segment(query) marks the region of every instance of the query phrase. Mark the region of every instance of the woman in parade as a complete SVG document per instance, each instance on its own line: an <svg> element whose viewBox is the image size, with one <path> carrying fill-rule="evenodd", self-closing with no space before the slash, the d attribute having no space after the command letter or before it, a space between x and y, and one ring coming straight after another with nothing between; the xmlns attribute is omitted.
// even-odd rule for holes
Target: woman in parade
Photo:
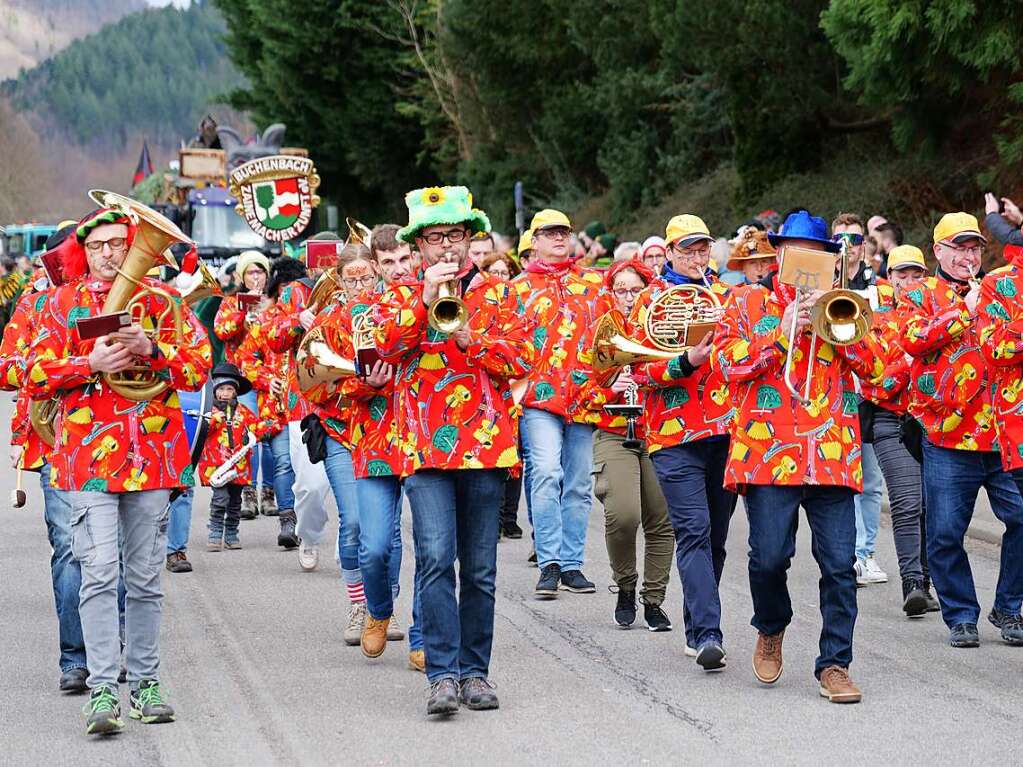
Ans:
<svg viewBox="0 0 1023 767"><path fill-rule="evenodd" d="M637 582L636 547L639 528L643 529L645 559L639 600L644 606L644 617L650 631L667 631L671 629L670 621L661 608L670 576L674 537L665 499L645 444L644 424L641 417L635 425L636 445L626 444L627 422L624 416L610 413L604 409L604 405L626 401L631 390L633 398L638 397L638 386L625 367L608 386L594 387L589 404L592 422L596 427L593 446L594 493L605 509L605 539L613 577L618 594L613 620L621 627L628 628L635 622ZM641 260L615 262L605 275L605 284L613 295L616 309L629 318L638 297L652 283L657 283L651 270Z"/></svg>

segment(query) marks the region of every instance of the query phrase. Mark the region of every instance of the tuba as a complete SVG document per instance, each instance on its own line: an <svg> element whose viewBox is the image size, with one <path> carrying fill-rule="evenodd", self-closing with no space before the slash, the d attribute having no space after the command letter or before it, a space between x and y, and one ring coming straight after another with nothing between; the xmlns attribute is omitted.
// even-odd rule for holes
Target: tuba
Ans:
<svg viewBox="0 0 1023 767"><path fill-rule="evenodd" d="M113 192L93 189L88 194L99 206L118 209L134 220L137 226L136 236L112 285L102 309L103 315L127 311L134 322L141 324L145 316L145 305L141 302L148 296L158 296L165 302L167 308L151 319L154 328L146 332L152 340L158 338L165 322L173 321L177 343L184 343L184 328L180 301L166 290L141 282L149 271L158 261L177 269L177 264L167 251L174 243L191 243L190 239L172 222L154 210L132 199ZM112 390L132 401L147 401L160 396L168 389L169 383L158 378L147 365L136 365L118 373L104 373L103 377Z"/></svg>
<svg viewBox="0 0 1023 767"><path fill-rule="evenodd" d="M60 398L53 398L45 400L31 402L29 414L31 427L45 444L51 447L55 446L55 421L60 405Z"/></svg>
<svg viewBox="0 0 1023 767"><path fill-rule="evenodd" d="M317 385L335 385L343 379L356 375L355 362L342 357L331 348L325 339L321 328L314 328L305 334L296 353L296 375L300 390L305 394Z"/></svg>
<svg viewBox="0 0 1023 767"><path fill-rule="evenodd" d="M190 306L204 299L215 296L223 297L223 291L219 283L205 263L200 260L194 274L190 275L188 286L181 290L180 294L183 301Z"/></svg>
<svg viewBox="0 0 1023 767"><path fill-rule="evenodd" d="M459 295L460 291L460 281L457 277L438 286L438 295L428 307L428 322L431 328L440 333L451 334L461 329L468 321L468 310ZM447 252L441 258L445 261L449 261L454 254Z"/></svg>

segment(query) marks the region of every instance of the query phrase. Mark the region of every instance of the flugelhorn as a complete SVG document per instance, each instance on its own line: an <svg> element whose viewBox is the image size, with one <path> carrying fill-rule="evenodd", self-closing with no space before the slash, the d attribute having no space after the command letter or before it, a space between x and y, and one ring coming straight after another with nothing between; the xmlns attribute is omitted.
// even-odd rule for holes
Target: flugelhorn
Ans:
<svg viewBox="0 0 1023 767"><path fill-rule="evenodd" d="M184 328L180 302L166 290L143 283L143 279L153 266L161 262L176 269L178 265L167 249L175 243L192 244L191 240L171 221L156 211L132 199L116 193L93 189L88 196L99 206L120 210L138 225L135 238L117 273L102 309L104 315L126 310L135 322L142 323L146 316L145 300L147 296L156 296L162 299L167 308L151 320L153 328L146 333L155 342L159 337L164 323L171 319L174 324L176 343L184 344ZM159 378L148 365L135 365L117 373L104 373L103 377L112 390L132 401L147 401L160 396L168 389L169 383Z"/></svg>
<svg viewBox="0 0 1023 767"><path fill-rule="evenodd" d="M460 280L456 278L440 284L438 288L438 295L430 304L428 308L428 324L438 333L452 334L460 330L468 322L468 310L460 296ZM455 254L449 251L443 254L440 261L452 263Z"/></svg>

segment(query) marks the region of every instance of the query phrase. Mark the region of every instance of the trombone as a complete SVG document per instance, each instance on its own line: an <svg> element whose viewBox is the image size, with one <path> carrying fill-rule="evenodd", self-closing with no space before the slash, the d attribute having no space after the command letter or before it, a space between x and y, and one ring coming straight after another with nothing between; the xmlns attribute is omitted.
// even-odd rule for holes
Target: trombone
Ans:
<svg viewBox="0 0 1023 767"><path fill-rule="evenodd" d="M868 300L855 291L848 288L847 262L848 245L843 239L840 252L839 287L827 291L812 305L810 315L811 337L804 392L800 393L791 378L794 353L798 330L798 312L794 312L789 335L789 345L784 368L784 381L792 396L803 406L810 404L810 391L816 346L818 337L834 346L846 346L859 342L870 330L874 314ZM794 302L798 305L807 286L797 282Z"/></svg>

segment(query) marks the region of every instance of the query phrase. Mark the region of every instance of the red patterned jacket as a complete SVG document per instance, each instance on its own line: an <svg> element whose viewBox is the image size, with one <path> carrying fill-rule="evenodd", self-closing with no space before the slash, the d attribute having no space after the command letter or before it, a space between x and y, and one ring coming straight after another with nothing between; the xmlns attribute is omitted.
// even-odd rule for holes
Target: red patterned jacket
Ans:
<svg viewBox="0 0 1023 767"><path fill-rule="evenodd" d="M18 392L11 424L11 444L23 446L22 468L29 470L38 470L45 461L50 448L39 436L31 425L30 412L32 401L24 384L28 351L38 331L38 314L46 302L47 290L26 292L20 296L10 319L5 327L0 347L0 389Z"/></svg>
<svg viewBox="0 0 1023 767"><path fill-rule="evenodd" d="M725 488L739 492L748 484L796 486L803 485L830 485L862 490L861 443L858 413L858 401L852 374L871 379L882 373L881 348L870 335L858 343L840 347L815 339L809 405L801 405L791 394L784 381L784 365L789 346L789 329L780 326L785 307L794 299L794 288L778 283L776 273L770 277L770 288L757 284L732 289L716 336L711 361L728 385L736 410L731 430L731 443L725 478ZM798 391L804 392L812 335L804 331L796 340L792 380Z"/></svg>
<svg viewBox="0 0 1023 767"><path fill-rule="evenodd" d="M287 405L287 420L291 422L299 422L314 410L302 394L297 381L295 355L305 331L299 319L312 290L300 281L294 281L282 287L276 303L267 313L265 319L267 345L270 351L287 355L286 362L288 386Z"/></svg>
<svg viewBox="0 0 1023 767"><path fill-rule="evenodd" d="M507 379L524 377L532 365L534 353L510 286L484 274L477 274L462 297L469 312L472 340L464 351L448 335L434 331L427 323L427 308L422 299L422 283L412 282L392 286L381 296L374 309L377 348L381 357L397 365L394 403L402 455L402 477L423 469L513 468L519 464L517 422L511 417L512 397Z"/></svg>

